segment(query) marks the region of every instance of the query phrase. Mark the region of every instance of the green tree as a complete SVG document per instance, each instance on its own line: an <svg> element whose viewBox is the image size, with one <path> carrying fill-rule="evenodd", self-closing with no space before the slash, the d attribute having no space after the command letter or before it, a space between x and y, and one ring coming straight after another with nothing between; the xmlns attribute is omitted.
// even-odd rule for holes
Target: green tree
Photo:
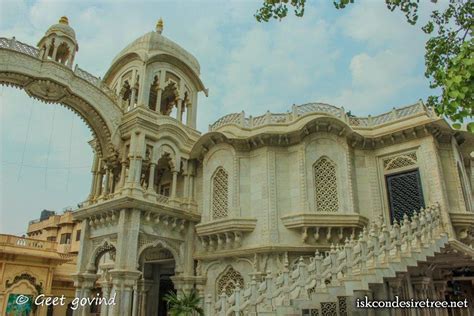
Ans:
<svg viewBox="0 0 474 316"><path fill-rule="evenodd" d="M466 120L472 121L474 114L474 41L473 37L474 27L474 0L449 0L449 4L445 9L432 11L428 23L421 28L425 33L431 35L425 45L425 77L429 79L430 87L441 92L437 95L428 96L427 105L434 108L437 113L445 116L453 121L453 127L460 128L462 123ZM265 0L261 8L256 12L255 17L259 22L267 22L273 19L281 20L287 16L290 7L294 10L295 16L303 17L306 0ZM407 22L413 25L417 23L418 18L419 0L385 0L387 7L390 11L400 10L405 15ZM343 9L356 1L354 0L334 0L334 6L338 9ZM474 122L468 122L467 129L474 134Z"/></svg>
<svg viewBox="0 0 474 316"><path fill-rule="evenodd" d="M164 296L164 300L168 303L169 311L172 316L190 316L197 315L204 316L204 310L200 306L200 299L196 291L193 290L188 293L183 292L180 296L174 292L170 292Z"/></svg>

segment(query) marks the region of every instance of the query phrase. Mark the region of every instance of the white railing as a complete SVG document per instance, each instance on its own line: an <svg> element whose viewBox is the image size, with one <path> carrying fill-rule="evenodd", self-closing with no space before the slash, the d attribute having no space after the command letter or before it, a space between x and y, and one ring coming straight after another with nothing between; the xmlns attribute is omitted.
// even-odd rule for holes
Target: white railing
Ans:
<svg viewBox="0 0 474 316"><path fill-rule="evenodd" d="M377 116L360 117L350 116L346 113L344 108L339 108L331 105L320 103L312 103L300 105L294 105L291 112L283 113L272 113L268 112L264 115L253 117L245 117L245 112L229 114L220 118L216 122L209 126L209 130L213 131L223 126L230 125L234 125L245 128L252 128L269 125L287 124L305 115L312 114L323 114L335 117L345 122L354 127L372 127L388 123L403 118L418 114L424 113L430 117L437 117L432 109L425 106L422 102L390 111Z"/></svg>
<svg viewBox="0 0 474 316"><path fill-rule="evenodd" d="M364 229L357 240L346 240L345 245L331 246L330 250L324 254L317 252L307 264L301 256L294 272L290 272L287 261L284 270L275 275L268 271L263 281L257 283L255 276L245 289L236 288L231 296L227 297L224 292L214 304L208 301L207 306L209 315L238 315L246 311L255 311L260 304L274 308L292 299L310 299L313 292L321 293L329 286L343 286L345 280L355 280L375 268L389 267L391 263L399 263L402 257L410 257L425 247L430 247L436 244L444 235L440 214L440 208L437 204L416 212L410 221L406 215L401 224L387 225L383 223L372 223L369 229Z"/></svg>

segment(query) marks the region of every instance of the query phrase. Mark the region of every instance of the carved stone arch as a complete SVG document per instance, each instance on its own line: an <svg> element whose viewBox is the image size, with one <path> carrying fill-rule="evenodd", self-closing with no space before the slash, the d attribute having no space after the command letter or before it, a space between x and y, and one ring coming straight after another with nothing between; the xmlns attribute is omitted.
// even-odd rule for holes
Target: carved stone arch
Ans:
<svg viewBox="0 0 474 316"><path fill-rule="evenodd" d="M137 264L138 266L143 259L143 255L146 250L152 248L160 246L161 247L169 251L170 251L173 256L175 263L175 271L178 275L178 273L182 273L184 270L183 263L181 259L180 252L177 248L167 241L162 239L156 239L156 240L149 242L146 243L139 247L138 252L138 262Z"/></svg>
<svg viewBox="0 0 474 316"><path fill-rule="evenodd" d="M116 80L120 78L122 76L117 76L119 73L124 71L123 67L135 61L142 63L145 57L141 54L136 52L132 52L122 56L118 59L113 61L111 66L108 71L104 76L104 81L108 84L113 84L112 80ZM130 69L130 67L135 67L135 65L131 64L130 66L125 69Z"/></svg>
<svg viewBox="0 0 474 316"><path fill-rule="evenodd" d="M213 261L208 264L207 264L203 270L204 272L203 271L203 276L207 277L208 272L212 267L217 266L221 264L221 261L220 260L216 260L214 261Z"/></svg>
<svg viewBox="0 0 474 316"><path fill-rule="evenodd" d="M254 262L251 260L247 258L238 258L237 257L236 262L243 262L249 264L252 269L254 268Z"/></svg>
<svg viewBox="0 0 474 316"><path fill-rule="evenodd" d="M160 140L163 141L167 140L168 142L173 144L174 147L177 152L181 151L185 151L187 146L185 145L190 145L190 138L188 134L181 128L176 126L176 124L163 123L160 127Z"/></svg>
<svg viewBox="0 0 474 316"><path fill-rule="evenodd" d="M399 155L388 160L384 161L384 168L386 171L411 166L415 166L417 165L417 161L416 154L412 153L408 153L410 154Z"/></svg>
<svg viewBox="0 0 474 316"><path fill-rule="evenodd" d="M339 136L333 133L325 132L319 131L321 132L311 134L305 137L305 139L308 139L307 142L308 145L314 142L317 142L321 140L329 140L335 142L340 145L345 149L349 149L349 145L347 141L347 137Z"/></svg>
<svg viewBox="0 0 474 316"><path fill-rule="evenodd" d="M17 87L26 91L29 96L47 103L61 104L72 110L80 116L91 130L99 144L98 155L105 159L115 159L117 154L116 149L119 148L120 138L118 127L123 113L117 103L116 96L98 79L80 69L74 71L67 66L48 60L39 59L39 50L22 43L17 42L17 46L23 48L16 50L0 47L0 84Z"/></svg>
<svg viewBox="0 0 474 316"><path fill-rule="evenodd" d="M211 148L209 151L205 156L203 162L204 165L207 166L212 157L218 152L222 150L229 152L230 152L232 157L236 157L236 152L235 148L231 145L226 143L221 143Z"/></svg>
<svg viewBox="0 0 474 316"><path fill-rule="evenodd" d="M102 243L93 250L88 262L87 270L92 272L97 271L100 258L107 252L111 252L113 258L115 255L116 249L116 245L111 242L111 241L107 239L103 241L102 242Z"/></svg>
<svg viewBox="0 0 474 316"><path fill-rule="evenodd" d="M9 292L10 292L22 282L26 282L36 294L42 293L44 289L43 288L43 283L41 282L37 282L38 277L29 271L22 270L24 271L21 272L16 274L13 278L14 279L7 279L5 282L5 289Z"/></svg>
<svg viewBox="0 0 474 316"><path fill-rule="evenodd" d="M171 143L169 142L159 142L157 146L156 147L156 153L157 161L165 157L168 157L168 162L170 166L171 169L178 167L178 157L179 157L176 151L175 152L174 144L170 147Z"/></svg>

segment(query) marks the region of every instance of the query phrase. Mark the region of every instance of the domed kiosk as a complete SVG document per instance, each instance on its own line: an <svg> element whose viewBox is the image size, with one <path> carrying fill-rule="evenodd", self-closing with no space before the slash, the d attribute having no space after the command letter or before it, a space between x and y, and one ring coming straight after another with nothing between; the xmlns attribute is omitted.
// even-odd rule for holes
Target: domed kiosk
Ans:
<svg viewBox="0 0 474 316"><path fill-rule="evenodd" d="M45 59L51 59L72 68L75 55L79 48L76 38L76 34L72 27L69 26L69 22L67 17L64 16L60 18L58 23L51 26L37 45L40 50L39 57Z"/></svg>
<svg viewBox="0 0 474 316"><path fill-rule="evenodd" d="M156 25L156 30L145 34L134 41L121 51L115 58L105 76L104 81L117 92L120 98L121 105L125 112L137 106L144 106L163 115L172 115L179 121L193 128L196 126L197 98L197 93L203 90L207 96L207 91L199 77L200 73L200 66L196 58L176 43L162 35L163 29L163 21L161 18Z"/></svg>

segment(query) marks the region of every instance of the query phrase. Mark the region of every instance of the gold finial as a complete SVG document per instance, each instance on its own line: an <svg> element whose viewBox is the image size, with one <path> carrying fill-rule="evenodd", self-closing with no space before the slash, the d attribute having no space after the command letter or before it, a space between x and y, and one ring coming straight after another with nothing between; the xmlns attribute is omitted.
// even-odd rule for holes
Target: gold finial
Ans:
<svg viewBox="0 0 474 316"><path fill-rule="evenodd" d="M162 33L164 25L163 20L164 19L160 18L157 23L156 26L156 31L160 34Z"/></svg>
<svg viewBox="0 0 474 316"><path fill-rule="evenodd" d="M66 16L62 16L59 21L59 23L69 25L68 18Z"/></svg>

